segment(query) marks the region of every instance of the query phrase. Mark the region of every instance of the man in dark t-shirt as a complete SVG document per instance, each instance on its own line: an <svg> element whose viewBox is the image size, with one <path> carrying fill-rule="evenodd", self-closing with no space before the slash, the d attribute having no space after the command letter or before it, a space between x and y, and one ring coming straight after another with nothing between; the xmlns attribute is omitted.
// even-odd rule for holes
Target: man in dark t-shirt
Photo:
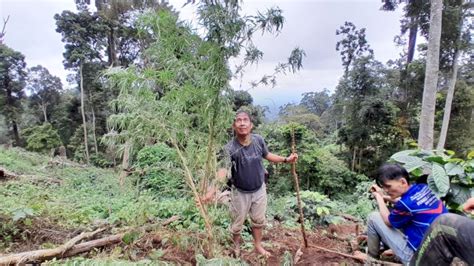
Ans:
<svg viewBox="0 0 474 266"><path fill-rule="evenodd" d="M226 152L230 160L230 178L232 182L232 187L230 207L232 222L230 228L235 246L236 255L239 255L241 239L240 233L248 213L251 219L255 250L260 254L266 256L271 255L262 246L262 233L265 222L265 216L267 201L266 186L264 182L265 174L265 169L263 163L262 158L275 163L291 163L296 161L298 156L295 152L288 157L282 157L269 152L266 144L263 138L259 135L251 133L253 126L250 115L244 111L238 111L232 125L236 135L225 147ZM220 170L221 175L224 172Z"/></svg>

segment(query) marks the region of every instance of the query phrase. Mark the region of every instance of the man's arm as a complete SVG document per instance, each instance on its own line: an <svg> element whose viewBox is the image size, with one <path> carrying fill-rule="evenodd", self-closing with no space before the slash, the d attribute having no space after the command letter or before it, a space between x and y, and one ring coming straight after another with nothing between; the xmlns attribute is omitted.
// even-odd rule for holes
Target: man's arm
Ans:
<svg viewBox="0 0 474 266"><path fill-rule="evenodd" d="M215 199L217 195L216 194L218 190L217 183L223 184L226 180L227 174L227 170L223 168L220 168L216 173L216 183L212 183L208 186L207 190L201 198L201 202L204 204L211 202Z"/></svg>
<svg viewBox="0 0 474 266"><path fill-rule="evenodd" d="M267 156L264 158L271 162L278 163L292 163L296 161L298 157L297 153L293 153L288 157L284 157L268 152Z"/></svg>
<svg viewBox="0 0 474 266"><path fill-rule="evenodd" d="M387 226L392 227L392 226L388 218L390 214L390 212L385 203L383 192L381 188L376 185L373 185L371 188L372 194L376 200L378 207L380 213L384 222Z"/></svg>

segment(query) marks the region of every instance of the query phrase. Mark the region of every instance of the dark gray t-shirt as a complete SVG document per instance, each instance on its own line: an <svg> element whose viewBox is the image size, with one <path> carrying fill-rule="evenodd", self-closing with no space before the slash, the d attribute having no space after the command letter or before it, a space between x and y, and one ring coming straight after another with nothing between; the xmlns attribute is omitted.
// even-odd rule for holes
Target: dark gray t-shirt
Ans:
<svg viewBox="0 0 474 266"><path fill-rule="evenodd" d="M226 148L231 160L231 177L233 185L240 191L245 193L249 193L257 191L263 185L265 172L262 158L266 157L269 152L266 144L262 136L255 134L251 134L252 142L247 146L241 145L236 138L227 143Z"/></svg>

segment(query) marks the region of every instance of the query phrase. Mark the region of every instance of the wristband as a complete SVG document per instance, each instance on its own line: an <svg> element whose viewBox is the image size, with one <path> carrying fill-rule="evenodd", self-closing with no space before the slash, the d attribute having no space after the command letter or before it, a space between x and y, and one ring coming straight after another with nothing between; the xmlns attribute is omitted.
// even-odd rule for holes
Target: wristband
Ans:
<svg viewBox="0 0 474 266"><path fill-rule="evenodd" d="M285 157L283 162L286 163L288 162L287 157Z"/></svg>

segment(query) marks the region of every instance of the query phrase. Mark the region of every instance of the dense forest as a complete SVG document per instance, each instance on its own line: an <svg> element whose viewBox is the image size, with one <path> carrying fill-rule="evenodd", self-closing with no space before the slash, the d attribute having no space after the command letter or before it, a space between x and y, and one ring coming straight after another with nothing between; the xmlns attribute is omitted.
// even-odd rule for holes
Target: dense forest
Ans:
<svg viewBox="0 0 474 266"><path fill-rule="evenodd" d="M403 164L413 178L426 183L453 212L460 211L459 206L474 193L474 66L472 31L472 2L459 0L444 0L438 11L441 19L436 23L430 1L381 1L381 9L385 11L404 10L396 45L404 46L403 54L385 63L376 60L364 30L349 20L334 31L339 40L334 48L339 53L343 72L335 88L318 88L303 94L300 103L281 105L277 118L269 120L266 116L268 107L257 105L248 91L263 86L278 86L278 76L299 72L305 65L305 51L297 46L274 70L248 86L247 90L234 90L230 85L231 80L245 74L246 67L259 62L265 54L253 42L255 34L270 34L277 40L285 20L280 9L275 7L251 16L241 14L241 0L188 0L187 5L195 5L200 29L196 30L179 18L179 12L165 1L91 1L76 0L77 12L65 11L55 15L56 29L64 44L64 68L74 72L68 78L74 89L64 89L60 79L40 65L27 67L22 53L1 42L0 49L0 262L2 254L56 246L71 238L75 229L92 231L106 225L109 234L121 232L122 244L90 254L78 261L88 264L100 257L114 260L206 264L219 257L225 263L238 263L227 254L229 218L225 208L216 204L206 206L198 203L210 184L214 184L222 147L234 136L231 127L236 110L244 110L253 116L254 132L263 136L272 152L285 155L292 153L292 136L299 156L296 166L307 231L338 223L347 215L361 224L374 206L368 196L374 170L387 161ZM284 233L298 238L298 208L291 166L266 162L268 174L269 208L267 215L270 223L295 230ZM297 263L297 246L278 249L275 245L270 248L280 262ZM261 263L248 253L239 263ZM278 232L272 225L269 230L275 244ZM4 20L2 39L8 34L8 20ZM238 66L231 66L229 61L242 58ZM42 228L50 228L55 234L40 233ZM251 239L250 232L246 231L243 239ZM33 237L31 232L37 232L43 239ZM332 260L324 257L315 263Z"/></svg>

